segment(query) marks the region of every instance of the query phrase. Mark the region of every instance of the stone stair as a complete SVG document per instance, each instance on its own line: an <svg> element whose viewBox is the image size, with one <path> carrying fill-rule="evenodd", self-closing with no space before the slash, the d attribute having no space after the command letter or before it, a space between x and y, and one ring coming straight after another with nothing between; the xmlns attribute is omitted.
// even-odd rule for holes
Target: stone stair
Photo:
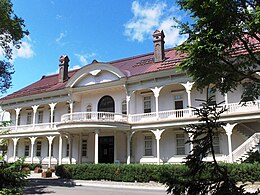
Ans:
<svg viewBox="0 0 260 195"><path fill-rule="evenodd" d="M237 162L239 163L243 161L248 157L250 152L254 152L256 151L258 146L260 142L260 133L255 133L250 137L242 144L236 149L232 152L233 158L233 162Z"/></svg>

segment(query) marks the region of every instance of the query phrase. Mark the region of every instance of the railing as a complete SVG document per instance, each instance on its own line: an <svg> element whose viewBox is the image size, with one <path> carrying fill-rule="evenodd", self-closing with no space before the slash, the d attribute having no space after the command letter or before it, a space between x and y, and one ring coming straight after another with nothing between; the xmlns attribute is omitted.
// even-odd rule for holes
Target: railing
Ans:
<svg viewBox="0 0 260 195"><path fill-rule="evenodd" d="M185 109L164 111L148 113L136 114L125 115L120 113L98 112L78 112L61 115L61 123L74 122L82 122L80 121L89 122L126 122L134 124L150 122L161 121L168 121L184 119L189 119L196 118L195 111L196 110L189 108ZM244 113L256 112L260 112L260 100L253 102L248 102L243 105L238 103L232 103L227 105L227 111L222 114L226 116L231 115L239 114L240 115ZM42 124L28 125L10 126L6 128L0 128L3 129L9 129L14 132L28 131L49 130L55 129L56 123L51 124L49 123L40 123Z"/></svg>
<svg viewBox="0 0 260 195"><path fill-rule="evenodd" d="M232 103L227 105L227 113L230 114L234 113L245 112L256 111L260 109L260 100L259 100L252 102L252 101L244 103L245 104L241 103Z"/></svg>
<svg viewBox="0 0 260 195"><path fill-rule="evenodd" d="M233 161L235 161L239 160L242 156L248 152L254 147L258 145L260 140L260 133L255 133L236 149L232 152L233 157Z"/></svg>
<svg viewBox="0 0 260 195"><path fill-rule="evenodd" d="M51 123L39 123L41 124L37 124L33 125L34 124L25 125L11 126L3 127L0 129L5 130L9 130L11 132L24 132L37 131L41 131L50 130L56 127L56 123L52 123L54 124L52 126Z"/></svg>
<svg viewBox="0 0 260 195"><path fill-rule="evenodd" d="M71 113L62 115L61 120L61 122L65 122L78 121L78 122L83 121L102 121L100 122L109 121L126 122L127 122L127 115L117 113L103 112L74 112L76 113Z"/></svg>

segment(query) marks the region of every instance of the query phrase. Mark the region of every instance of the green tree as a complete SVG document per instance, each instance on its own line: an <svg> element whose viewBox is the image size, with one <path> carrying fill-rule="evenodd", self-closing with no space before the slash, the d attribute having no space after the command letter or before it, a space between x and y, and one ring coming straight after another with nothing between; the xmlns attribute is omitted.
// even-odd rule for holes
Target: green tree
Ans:
<svg viewBox="0 0 260 195"><path fill-rule="evenodd" d="M21 41L20 41L24 36L29 34L28 30L24 30L25 24L24 25L24 20L16 15L13 10L13 5L10 0L1 0L0 3L0 52L2 52L3 58L4 59L0 59L0 92L5 92L11 85L11 77L14 72L13 67L13 66L10 62L12 59L13 51L12 53L14 47L15 48L19 49L20 47Z"/></svg>
<svg viewBox="0 0 260 195"><path fill-rule="evenodd" d="M184 43L177 47L178 50L184 52L187 57L180 65L180 69L186 72L193 80L197 89L202 89L210 84L214 84L216 89L220 90L223 93L234 90L241 83L244 87L244 91L242 98L245 100L256 98L260 95L260 6L260 0L177 0L177 4L190 15L193 21L184 23L177 21L182 34L187 34L188 38Z"/></svg>
<svg viewBox="0 0 260 195"><path fill-rule="evenodd" d="M199 119L200 123L196 124L191 124L184 128L185 132L191 135L192 139L191 139L186 143L191 143L194 147L191 152L186 158L185 164L188 168L186 172L184 172L182 176L173 178L170 177L163 182L168 186L167 192L176 195L186 194L193 195L205 194L220 195L231 195L258 194L260 191L253 193L245 192L243 185L238 187L235 180L231 177L226 165L222 164L219 164L216 159L214 147L214 142L213 138L220 133L220 129L225 123L218 121L222 113L225 112L226 108L217 104L212 104L211 97L207 101L203 101L201 109L194 108L195 112ZM205 161L205 157L212 156L213 161Z"/></svg>

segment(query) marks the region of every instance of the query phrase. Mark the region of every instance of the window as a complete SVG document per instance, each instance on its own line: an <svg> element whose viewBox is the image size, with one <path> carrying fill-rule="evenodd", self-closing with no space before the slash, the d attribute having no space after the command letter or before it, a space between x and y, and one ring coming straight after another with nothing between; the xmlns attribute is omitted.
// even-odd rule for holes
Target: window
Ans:
<svg viewBox="0 0 260 195"><path fill-rule="evenodd" d="M92 105L90 104L88 104L86 108L87 115L86 113L86 119L91 119Z"/></svg>
<svg viewBox="0 0 260 195"><path fill-rule="evenodd" d="M19 113L17 123L19 126L21 123L21 115Z"/></svg>
<svg viewBox="0 0 260 195"><path fill-rule="evenodd" d="M153 146L152 141L152 136L150 135L148 136L147 134L144 138L145 152L145 156L152 156L152 144Z"/></svg>
<svg viewBox="0 0 260 195"><path fill-rule="evenodd" d="M151 111L151 96L145 96L143 100L144 104L144 113L150 113Z"/></svg>
<svg viewBox="0 0 260 195"><path fill-rule="evenodd" d="M29 156L29 141L25 141L25 147L24 152L24 156L27 156L25 157Z"/></svg>
<svg viewBox="0 0 260 195"><path fill-rule="evenodd" d="M220 154L220 150L219 139L219 134L215 134L213 137L213 147L215 154Z"/></svg>
<svg viewBox="0 0 260 195"><path fill-rule="evenodd" d="M122 103L122 114L127 114L127 104L126 100L123 100Z"/></svg>
<svg viewBox="0 0 260 195"><path fill-rule="evenodd" d="M41 156L41 141L37 141L36 146L36 156L39 157Z"/></svg>
<svg viewBox="0 0 260 195"><path fill-rule="evenodd" d="M38 114L38 123L43 123L43 111L39 111Z"/></svg>
<svg viewBox="0 0 260 195"><path fill-rule="evenodd" d="M82 157L87 157L87 141L88 140L84 139L82 141Z"/></svg>
<svg viewBox="0 0 260 195"><path fill-rule="evenodd" d="M25 124L32 124L32 112L28 112L27 115L27 123Z"/></svg>
<svg viewBox="0 0 260 195"><path fill-rule="evenodd" d="M185 139L184 134L176 134L176 154L179 155L184 155L185 153Z"/></svg>
<svg viewBox="0 0 260 195"><path fill-rule="evenodd" d="M183 117L183 109L182 111L183 107L183 96L181 95L174 95L174 108L176 111L176 118L180 118Z"/></svg>

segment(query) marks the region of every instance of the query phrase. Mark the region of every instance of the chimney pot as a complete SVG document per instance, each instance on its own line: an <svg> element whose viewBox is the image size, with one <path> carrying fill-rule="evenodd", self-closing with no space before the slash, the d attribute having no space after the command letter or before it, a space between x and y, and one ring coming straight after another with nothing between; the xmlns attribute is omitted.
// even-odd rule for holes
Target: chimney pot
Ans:
<svg viewBox="0 0 260 195"><path fill-rule="evenodd" d="M69 61L70 61L67 55L62 55L59 59L60 64L59 65L59 82L64 82L64 81L68 80L68 73Z"/></svg>
<svg viewBox="0 0 260 195"><path fill-rule="evenodd" d="M163 30L162 31L158 30L156 30L153 34L154 50L154 62L159 62L163 61L165 57L164 48L164 38L165 36Z"/></svg>

